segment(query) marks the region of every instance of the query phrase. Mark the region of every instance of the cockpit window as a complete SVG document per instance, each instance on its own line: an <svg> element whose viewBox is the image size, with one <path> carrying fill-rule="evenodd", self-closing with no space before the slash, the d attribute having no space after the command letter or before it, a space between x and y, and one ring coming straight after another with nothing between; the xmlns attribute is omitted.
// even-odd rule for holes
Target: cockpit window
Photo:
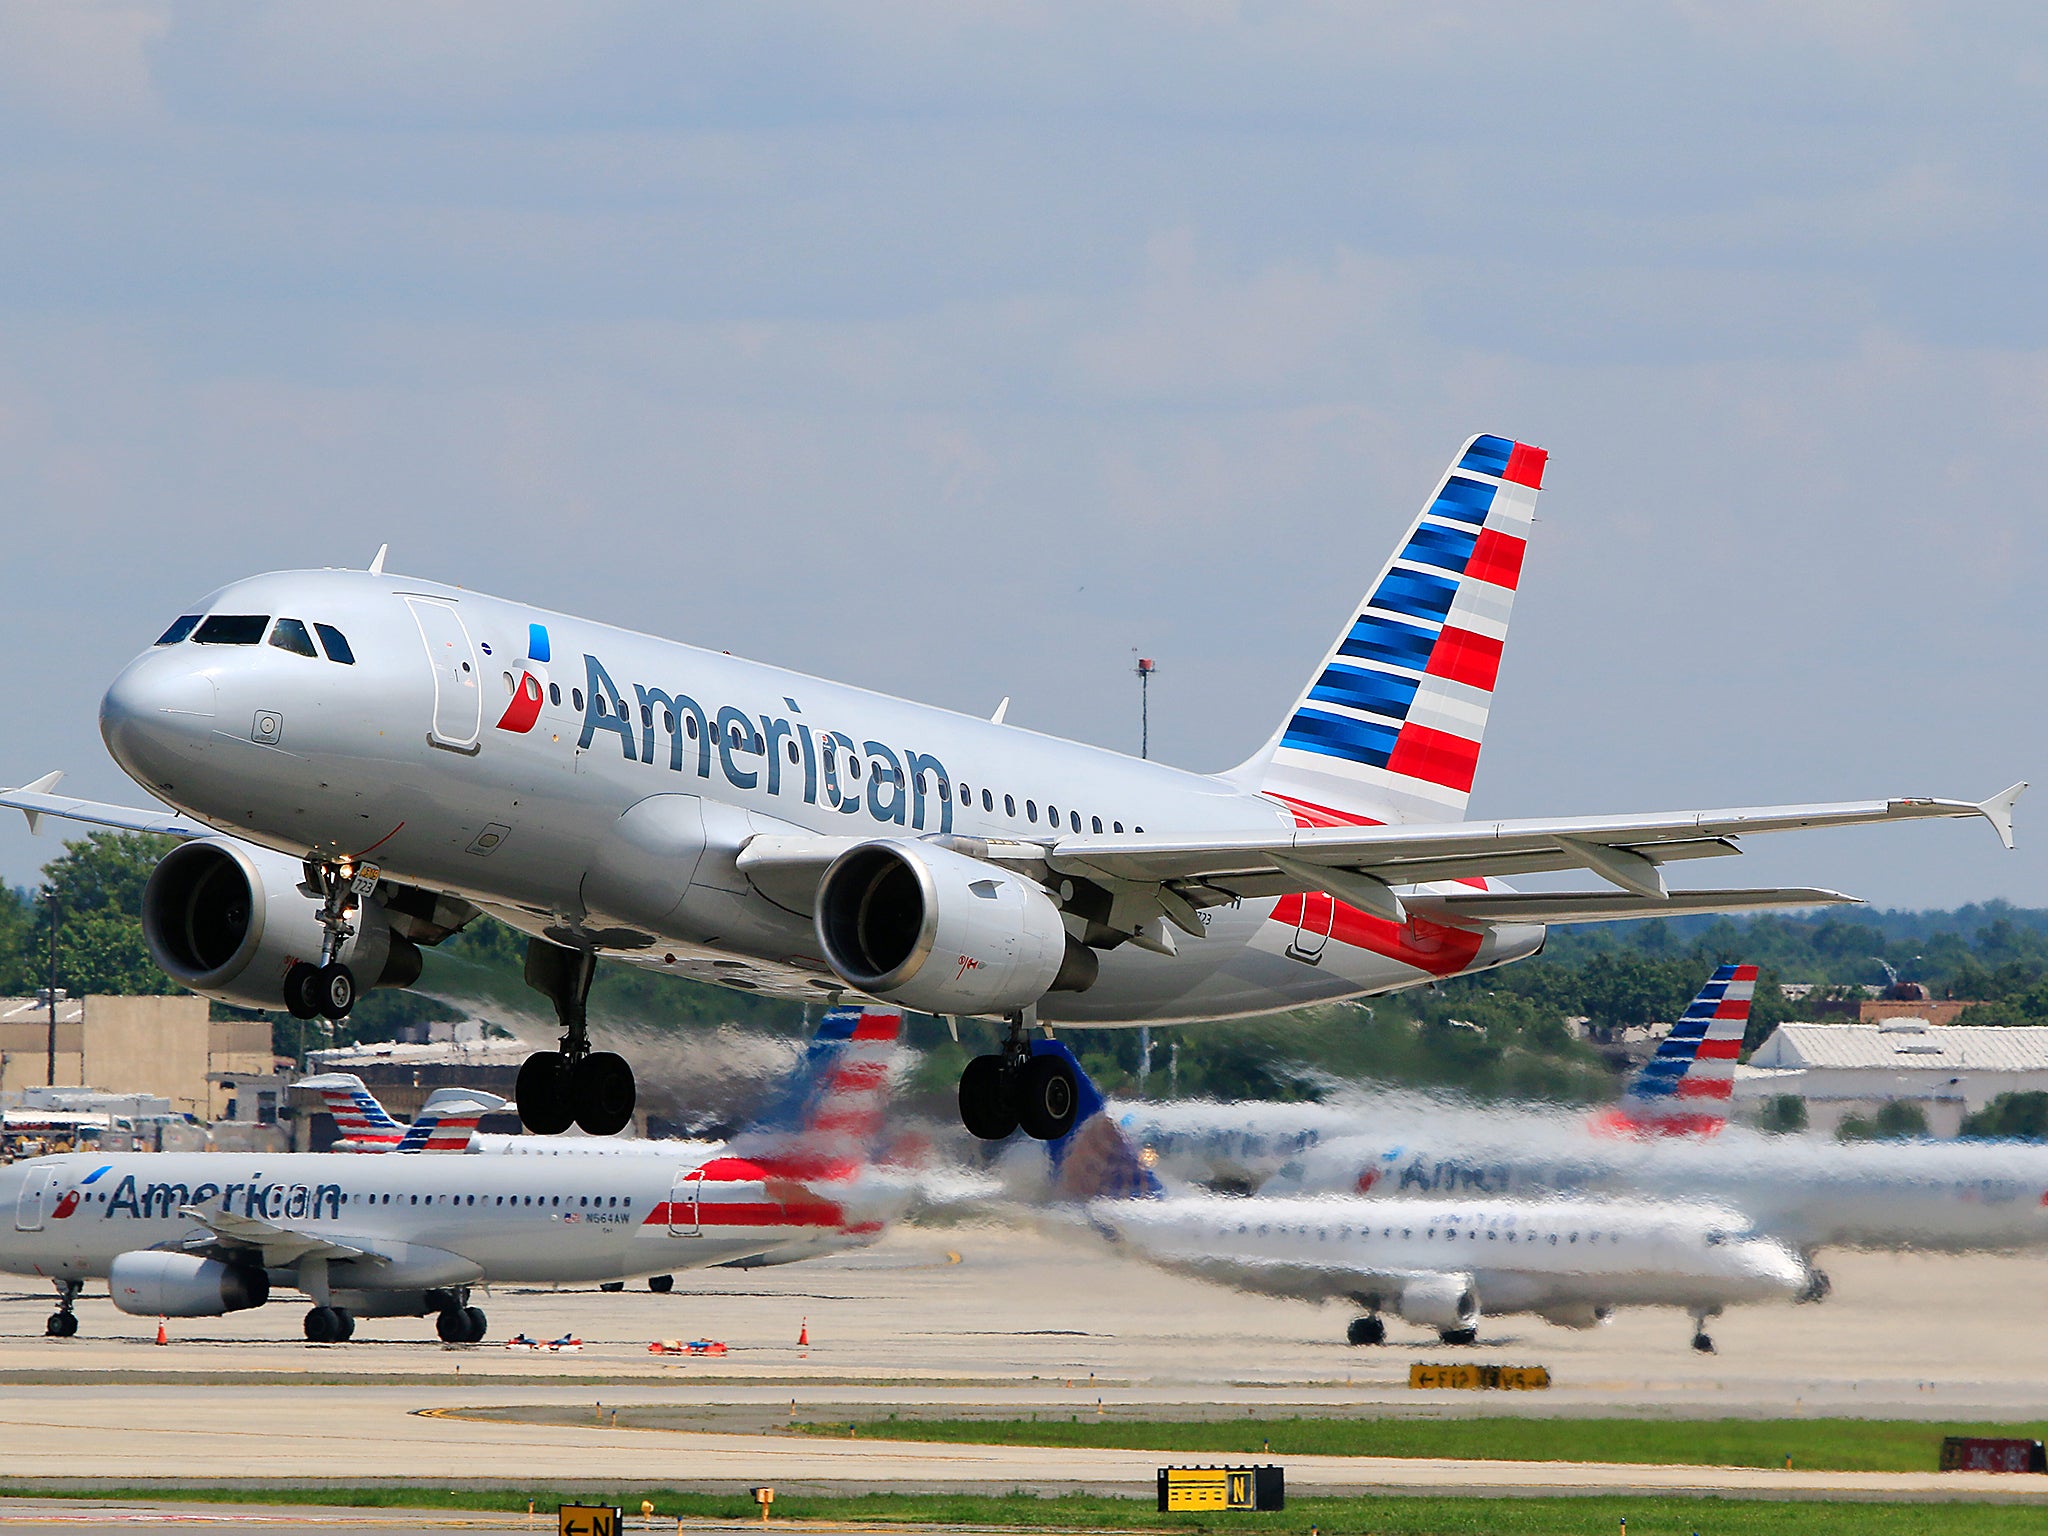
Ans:
<svg viewBox="0 0 2048 1536"><path fill-rule="evenodd" d="M155 644L161 646L175 644L185 640L199 622L199 615L185 615L178 617Z"/></svg>
<svg viewBox="0 0 2048 1536"><path fill-rule="evenodd" d="M299 619L288 617L279 617L270 635L270 645L305 657L317 659L317 654L305 624Z"/></svg>
<svg viewBox="0 0 2048 1536"><path fill-rule="evenodd" d="M269 625L269 615L245 615L215 614L206 618L198 627L193 637L196 644L253 645L259 643Z"/></svg>
<svg viewBox="0 0 2048 1536"><path fill-rule="evenodd" d="M327 624L315 623L314 628L325 648L327 656L333 661L345 665L354 665L355 658L347 640L339 630Z"/></svg>

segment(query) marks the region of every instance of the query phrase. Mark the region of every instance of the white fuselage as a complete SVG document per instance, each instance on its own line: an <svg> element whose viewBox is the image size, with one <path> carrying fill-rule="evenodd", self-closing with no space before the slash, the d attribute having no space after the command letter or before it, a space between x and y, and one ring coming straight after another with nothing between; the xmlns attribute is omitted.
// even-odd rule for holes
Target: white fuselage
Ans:
<svg viewBox="0 0 2048 1536"><path fill-rule="evenodd" d="M1396 1307L1409 1278L1428 1274L1468 1276L1484 1313L1534 1312L1564 1317L1616 1306L1671 1306L1705 1314L1727 1305L1794 1299L1810 1282L1804 1267L1785 1247L1751 1233L1741 1217L1722 1209L1625 1201L1402 1201L1351 1197L1251 1198L1199 1195L1090 1202L1088 1218L1134 1255L1172 1269L1261 1294Z"/></svg>
<svg viewBox="0 0 2048 1536"><path fill-rule="evenodd" d="M277 851L375 863L387 879L466 898L524 931L700 978L815 999L844 988L826 965L807 900L754 884L735 857L756 834L971 837L1046 843L1065 833L1110 830L1201 836L1292 827L1286 808L1227 781L444 585L362 571L263 575L224 587L191 612L296 617L346 633L352 666L262 645L171 643L143 653L107 690L101 729L117 762L150 791L206 825ZM1415 919L1400 928L1340 907L1332 931L1303 936L1263 897L1202 912L1206 936L1166 956L1127 943L1102 953L1099 979L1088 990L1047 994L1041 1015L1068 1024L1115 1025L1242 1015L1383 991L1505 963L1539 949L1543 929L1522 923L1453 928ZM597 866L642 878L637 849L607 841L628 809L656 794L694 798L705 842L691 869L656 859L647 879L668 882L627 919L586 902L586 875ZM528 659L542 630L550 661Z"/></svg>
<svg viewBox="0 0 2048 1536"><path fill-rule="evenodd" d="M253 1220L366 1251L372 1258L330 1264L327 1281L337 1288L375 1292L494 1283L591 1283L740 1261L813 1243L821 1253L863 1238L895 1211L894 1201L853 1181L798 1186L753 1175L736 1159L700 1164L633 1157L548 1158L330 1154L66 1154L0 1168L0 1270L66 1280L103 1277L120 1254L206 1239L209 1229L188 1210ZM289 1284L290 1274L272 1264L274 1277Z"/></svg>

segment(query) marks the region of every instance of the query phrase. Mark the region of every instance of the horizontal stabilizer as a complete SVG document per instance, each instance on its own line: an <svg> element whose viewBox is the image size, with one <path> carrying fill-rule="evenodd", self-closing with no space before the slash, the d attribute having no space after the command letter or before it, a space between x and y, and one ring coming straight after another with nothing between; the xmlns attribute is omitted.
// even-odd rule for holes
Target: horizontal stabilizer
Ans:
<svg viewBox="0 0 2048 1536"><path fill-rule="evenodd" d="M1405 898L1411 910L1437 920L1559 924L1586 923L1708 913L1728 913L1860 903L1861 899L1836 891L1814 888L1758 888L1684 891L1657 898L1618 891L1493 893L1415 896Z"/></svg>

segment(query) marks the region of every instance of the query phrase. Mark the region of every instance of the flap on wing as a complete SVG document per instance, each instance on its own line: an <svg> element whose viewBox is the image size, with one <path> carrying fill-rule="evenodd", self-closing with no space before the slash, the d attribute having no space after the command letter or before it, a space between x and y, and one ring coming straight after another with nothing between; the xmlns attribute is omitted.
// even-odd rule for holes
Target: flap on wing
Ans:
<svg viewBox="0 0 2048 1536"><path fill-rule="evenodd" d="M1554 924L1586 923L1685 914L1722 913L1860 903L1861 899L1831 890L1812 888L1752 888L1677 892L1658 898L1619 891L1482 893L1410 896L1405 903L1412 911L1436 919Z"/></svg>
<svg viewBox="0 0 2048 1536"><path fill-rule="evenodd" d="M266 1219L188 1205L180 1208L179 1214L204 1226L224 1244L244 1250L258 1250L266 1267L286 1267L306 1258L347 1259L378 1259L371 1251L283 1227Z"/></svg>

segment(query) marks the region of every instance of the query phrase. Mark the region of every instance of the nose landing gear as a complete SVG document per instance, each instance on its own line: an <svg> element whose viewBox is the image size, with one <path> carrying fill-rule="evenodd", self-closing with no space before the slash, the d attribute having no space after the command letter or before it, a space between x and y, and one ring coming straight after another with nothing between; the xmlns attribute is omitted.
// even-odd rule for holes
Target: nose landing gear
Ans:
<svg viewBox="0 0 2048 1536"><path fill-rule="evenodd" d="M71 1338L78 1332L78 1321L73 1310L76 1299L82 1290L82 1282L69 1279L59 1279L54 1282L58 1293L57 1308L46 1321L46 1336L54 1338Z"/></svg>
<svg viewBox="0 0 2048 1536"><path fill-rule="evenodd" d="M1063 1056L1049 1052L1033 1054L1028 1036L1029 1015L1013 1014L1003 1051L973 1058L961 1074L958 1103L964 1128L981 1140L1001 1140L1020 1128L1037 1140L1057 1140L1073 1129L1079 1106L1079 1087L1072 1068Z"/></svg>
<svg viewBox="0 0 2048 1536"><path fill-rule="evenodd" d="M575 1123L590 1135L615 1135L629 1124L636 1104L636 1087L631 1066L616 1053L591 1051L587 1033L587 999L597 963L594 954L535 938L528 941L524 973L527 984L551 998L564 1032L558 1050L532 1053L520 1069L514 1094L523 1125L534 1134L559 1135Z"/></svg>
<svg viewBox="0 0 2048 1536"><path fill-rule="evenodd" d="M288 969L283 985L284 1002L294 1018L309 1019L318 1015L337 1022L351 1012L357 996L357 984L351 968L337 958L356 928L347 918L361 900L374 892L380 872L376 865L354 866L337 862L307 860L305 890L322 898L319 920L324 933L319 964L295 962Z"/></svg>

